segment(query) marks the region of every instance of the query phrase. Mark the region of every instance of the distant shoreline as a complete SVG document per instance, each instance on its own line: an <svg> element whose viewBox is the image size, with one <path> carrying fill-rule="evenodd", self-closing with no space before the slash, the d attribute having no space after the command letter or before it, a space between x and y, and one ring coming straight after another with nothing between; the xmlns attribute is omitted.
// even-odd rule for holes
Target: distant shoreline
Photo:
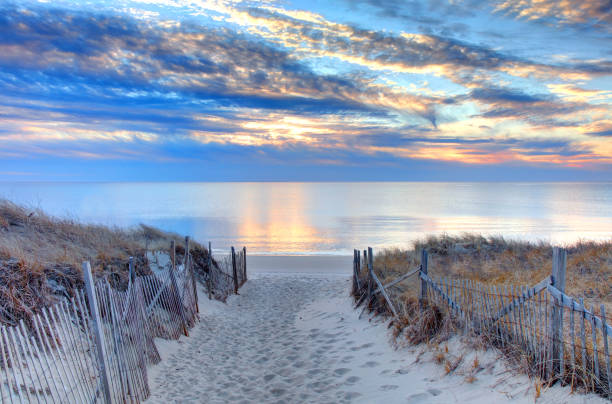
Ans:
<svg viewBox="0 0 612 404"><path fill-rule="evenodd" d="M352 256L342 255L290 255L286 254L272 255L261 255L248 253L247 256L247 265L250 272L263 273L314 273L343 274L350 276L352 269ZM292 269L289 272L288 268Z"/></svg>

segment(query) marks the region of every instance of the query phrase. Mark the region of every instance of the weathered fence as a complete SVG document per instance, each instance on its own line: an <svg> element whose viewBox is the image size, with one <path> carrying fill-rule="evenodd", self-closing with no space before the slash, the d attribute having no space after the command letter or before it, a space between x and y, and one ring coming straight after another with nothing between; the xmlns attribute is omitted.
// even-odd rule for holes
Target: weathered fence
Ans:
<svg viewBox="0 0 612 404"><path fill-rule="evenodd" d="M231 293L238 294L239 288L247 281L246 250L246 246L237 252L232 246L230 254L221 258L216 260L218 266L210 265L211 270L209 274L211 282L214 286L210 286L211 292L218 299L224 301Z"/></svg>
<svg viewBox="0 0 612 404"><path fill-rule="evenodd" d="M582 387L608 397L612 397L612 373L610 367L609 339L612 329L608 324L604 304L600 305L598 314L594 306L587 308L582 299L576 299L565 294L566 250L553 248L553 270L550 276L531 286L515 285L507 286L489 285L467 279L433 278L428 273L427 251L423 250L419 267L384 285L379 280L374 267L372 248L363 251L363 260L360 251L355 250L353 269L353 292L358 306L365 302L365 307L398 317L397 307L403 303L390 292L400 283L414 276L420 280L419 300L421 308L434 305L444 309L463 325L463 329L484 336L487 341L510 355L527 361L531 375L545 380Z"/></svg>
<svg viewBox="0 0 612 404"><path fill-rule="evenodd" d="M98 402L111 403L140 402L148 397L147 365L161 361L153 338L177 339L182 334L186 335L198 319L198 297L188 238L182 263L177 262L174 241L170 249L170 263L166 268L145 276L135 277L132 259L129 264L130 274L126 290L113 289L107 279L94 280L89 262L83 263L85 289L77 290L73 298L43 309L15 327L0 326L0 398L2 403L87 403ZM221 280L220 270L209 265L209 276L206 282L210 292L228 287ZM246 282L246 248L238 254L233 254L238 282ZM209 264L213 259L209 253Z"/></svg>

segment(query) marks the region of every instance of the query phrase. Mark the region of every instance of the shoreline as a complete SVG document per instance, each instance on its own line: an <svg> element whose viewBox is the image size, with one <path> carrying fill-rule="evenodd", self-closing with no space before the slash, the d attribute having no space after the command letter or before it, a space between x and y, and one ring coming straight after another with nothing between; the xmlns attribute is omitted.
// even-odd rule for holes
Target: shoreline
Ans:
<svg viewBox="0 0 612 404"><path fill-rule="evenodd" d="M340 274L350 276L351 272L353 256L344 255L263 255L251 254L247 252L247 269L249 273L300 273L323 274ZM321 268L327 268L322 271Z"/></svg>

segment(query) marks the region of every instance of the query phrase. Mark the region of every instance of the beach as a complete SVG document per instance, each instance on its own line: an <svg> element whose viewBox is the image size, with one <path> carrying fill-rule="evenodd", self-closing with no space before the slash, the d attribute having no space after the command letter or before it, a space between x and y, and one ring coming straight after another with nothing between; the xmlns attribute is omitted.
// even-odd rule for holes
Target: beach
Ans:
<svg viewBox="0 0 612 404"><path fill-rule="evenodd" d="M494 350L478 351L456 338L440 346L398 346L393 340L386 320L382 318L359 317L360 310L354 310L349 296L350 278L342 273L270 273L254 271L238 295L229 296L227 303L209 301L200 290L200 321L190 332L190 336L176 341L157 341L162 358L161 363L149 369L151 393L148 403L188 402L227 403L449 403L457 402L486 403L494 402L533 403L537 394L534 382L504 361ZM537 403L605 403L605 399L592 395L571 394L570 387L552 386L541 390ZM448 356L463 357L456 369L449 372L434 359L441 352Z"/></svg>

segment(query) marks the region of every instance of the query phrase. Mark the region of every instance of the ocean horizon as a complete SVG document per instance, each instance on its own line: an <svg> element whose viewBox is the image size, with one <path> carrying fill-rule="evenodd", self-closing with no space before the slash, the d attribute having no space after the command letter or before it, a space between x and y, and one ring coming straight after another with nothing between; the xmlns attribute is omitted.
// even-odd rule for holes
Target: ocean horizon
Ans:
<svg viewBox="0 0 612 404"><path fill-rule="evenodd" d="M0 197L57 216L75 219L88 223L127 227L144 224L190 236L203 243L210 241L215 249L227 249L230 245L247 246L249 254L268 255L349 255L354 248L362 248L367 245L377 248L404 247L426 235L473 233L501 236L510 239L551 242L558 245L572 244L579 240L602 240L611 238L612 218L612 183L568 182L561 183L513 182L388 182L0 182Z"/></svg>

